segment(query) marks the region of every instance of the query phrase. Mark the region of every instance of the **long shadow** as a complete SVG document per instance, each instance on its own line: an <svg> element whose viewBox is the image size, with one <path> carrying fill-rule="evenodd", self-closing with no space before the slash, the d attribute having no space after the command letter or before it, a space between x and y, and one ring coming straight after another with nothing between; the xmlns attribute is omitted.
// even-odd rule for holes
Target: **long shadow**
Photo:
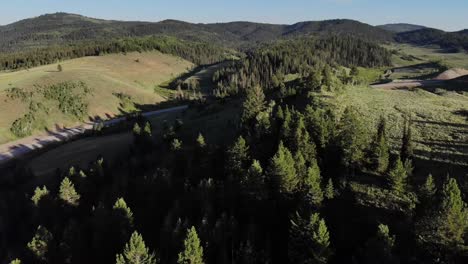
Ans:
<svg viewBox="0 0 468 264"><path fill-rule="evenodd" d="M412 120L412 122L424 124L436 125L441 126L447 126L459 128L468 128L468 124L464 124L454 123L444 122L428 121L416 120Z"/></svg>
<svg viewBox="0 0 468 264"><path fill-rule="evenodd" d="M468 110L458 110L453 112L454 114L462 116L466 118L468 122Z"/></svg>

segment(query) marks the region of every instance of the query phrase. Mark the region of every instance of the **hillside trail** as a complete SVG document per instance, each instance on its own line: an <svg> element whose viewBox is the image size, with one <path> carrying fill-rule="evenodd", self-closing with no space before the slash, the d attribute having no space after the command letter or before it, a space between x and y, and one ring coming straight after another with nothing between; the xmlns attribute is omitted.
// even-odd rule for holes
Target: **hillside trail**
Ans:
<svg viewBox="0 0 468 264"><path fill-rule="evenodd" d="M0 146L0 165L4 164L16 158L20 158L23 156L36 150L44 148L48 146L62 142L66 142L71 139L83 134L88 131L92 130L101 122L98 121L94 122L88 122L75 127L59 129L54 131L49 131L45 134L32 136L24 138L1 145ZM188 108L188 104L180 106L154 111L142 113L142 117L151 117L166 113L173 112L182 111ZM125 121L126 117L124 117L103 121L104 126L111 126Z"/></svg>

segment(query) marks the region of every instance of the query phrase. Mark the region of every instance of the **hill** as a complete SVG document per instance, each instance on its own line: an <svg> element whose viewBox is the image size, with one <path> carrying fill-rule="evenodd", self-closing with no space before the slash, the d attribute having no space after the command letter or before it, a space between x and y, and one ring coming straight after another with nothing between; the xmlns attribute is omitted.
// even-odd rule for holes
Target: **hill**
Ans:
<svg viewBox="0 0 468 264"><path fill-rule="evenodd" d="M393 32L398 33L413 31L422 29L427 28L424 26L411 24L403 23L395 23L393 24L388 24L377 26L379 28L389 31Z"/></svg>
<svg viewBox="0 0 468 264"><path fill-rule="evenodd" d="M468 50L468 35L459 34L457 33L447 32L440 30L428 28L417 30L415 31L405 32L397 34L396 39L399 42L422 46L435 45L439 46L443 49L449 51L454 52L462 50Z"/></svg>
<svg viewBox="0 0 468 264"><path fill-rule="evenodd" d="M292 25L281 25L245 22L218 23L212 24L196 24L173 20L166 20L154 23L150 22L132 22L95 19L73 14L63 13L56 13L23 20L4 26L0 26L0 51L13 51L28 48L34 48L57 44L65 44L80 41L93 41L127 37L138 37L152 35L166 35L193 41L204 41L230 47L240 47L261 42L267 42L286 37L316 34L326 34L333 33L358 35L367 39L386 41L392 40L392 34L384 30L353 20L335 20L302 22Z"/></svg>
<svg viewBox="0 0 468 264"><path fill-rule="evenodd" d="M63 71L59 72L56 64L8 73L0 73L0 99L2 103L0 107L0 140L1 144L17 137L10 131L14 122L26 116L32 112L31 105L35 105L34 115L29 125L33 134L40 133L47 129L54 129L54 126L70 126L89 119L98 117L105 118L127 111L134 110L133 103L142 104L153 104L166 100L165 95L154 91L161 84L174 78L193 66L193 64L180 58L156 52L136 53L118 54L69 60L61 63ZM41 91L53 89L52 85L76 83L81 81L91 90L89 95L81 95L83 102L87 107L82 116L75 116L72 111L63 111L58 102L46 99ZM73 86L71 92L77 95L79 87ZM24 93L28 96L20 98ZM68 96L62 92L62 96Z"/></svg>

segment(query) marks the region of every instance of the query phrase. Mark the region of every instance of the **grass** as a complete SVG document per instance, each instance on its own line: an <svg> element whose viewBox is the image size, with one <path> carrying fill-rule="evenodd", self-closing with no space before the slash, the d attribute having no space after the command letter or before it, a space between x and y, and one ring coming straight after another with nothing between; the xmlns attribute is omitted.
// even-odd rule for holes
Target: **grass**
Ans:
<svg viewBox="0 0 468 264"><path fill-rule="evenodd" d="M404 44L393 44L391 45L384 46L392 50L396 50L397 54L393 56L393 63L395 67L400 67L424 63L430 62L439 61L447 65L451 68L463 68L468 69L468 53L447 53L437 48L431 47L420 47Z"/></svg>
<svg viewBox="0 0 468 264"><path fill-rule="evenodd" d="M460 114L463 109L468 109L468 95L454 92L446 92L439 95L421 89L407 90L384 90L363 86L353 86L338 94L328 94L323 98L340 112L347 106L355 106L361 114L370 133L375 133L377 124L381 116L387 117L388 125L388 132L393 144L393 150L398 150L401 140L403 121L408 114L413 122L413 135L417 156L422 159L448 162L448 163L468 165L468 126L466 116Z"/></svg>
<svg viewBox="0 0 468 264"><path fill-rule="evenodd" d="M89 107L88 119L99 117L107 118L121 113L121 100L112 94L122 93L130 96L135 103L142 104L154 104L166 100L167 95L163 89L155 91L154 87L159 85L177 76L193 66L191 63L180 58L155 52L140 53L116 54L97 57L89 57L60 62L63 67L63 72L57 71L57 64L44 66L22 71L0 73L0 122L0 144L17 139L10 131L11 123L28 112L28 105L17 100L8 100L5 90L11 87L15 87L26 90L34 90L36 85L50 85L65 81L84 81L93 91L93 95L88 99ZM54 105L45 105L52 110L48 114L39 116L39 124L35 128L33 135L44 133L45 128L52 129L58 126L72 126L80 123L77 119L63 114L54 110Z"/></svg>

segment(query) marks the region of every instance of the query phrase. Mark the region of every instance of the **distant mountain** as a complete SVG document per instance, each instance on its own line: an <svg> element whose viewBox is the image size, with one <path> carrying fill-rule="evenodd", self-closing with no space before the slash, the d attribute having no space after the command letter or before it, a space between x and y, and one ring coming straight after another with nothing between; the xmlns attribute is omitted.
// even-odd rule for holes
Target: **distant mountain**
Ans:
<svg viewBox="0 0 468 264"><path fill-rule="evenodd" d="M417 30L415 31L405 32L397 34L396 39L398 42L407 43L423 46L430 45L435 45L439 46L447 51L458 52L463 50L468 51L468 34L464 34L460 32L447 32L440 30L428 28Z"/></svg>
<svg viewBox="0 0 468 264"><path fill-rule="evenodd" d="M197 24L174 20L167 20L155 23L134 21L132 22L96 19L68 13L54 13L24 20L0 27L0 51L11 51L52 45L65 44L80 41L94 41L106 39L128 37L154 35L165 35L174 36L182 39L206 41L230 47L241 47L257 43L274 41L278 39L310 35L342 34L358 36L362 38L380 41L392 41L393 37L392 33L357 21L349 20L335 20L302 22L292 25L281 25L245 22L216 23L212 24Z"/></svg>
<svg viewBox="0 0 468 264"><path fill-rule="evenodd" d="M388 24L377 26L377 27L391 32L400 33L418 30L426 28L425 26L411 24L401 23L396 23L394 24Z"/></svg>

